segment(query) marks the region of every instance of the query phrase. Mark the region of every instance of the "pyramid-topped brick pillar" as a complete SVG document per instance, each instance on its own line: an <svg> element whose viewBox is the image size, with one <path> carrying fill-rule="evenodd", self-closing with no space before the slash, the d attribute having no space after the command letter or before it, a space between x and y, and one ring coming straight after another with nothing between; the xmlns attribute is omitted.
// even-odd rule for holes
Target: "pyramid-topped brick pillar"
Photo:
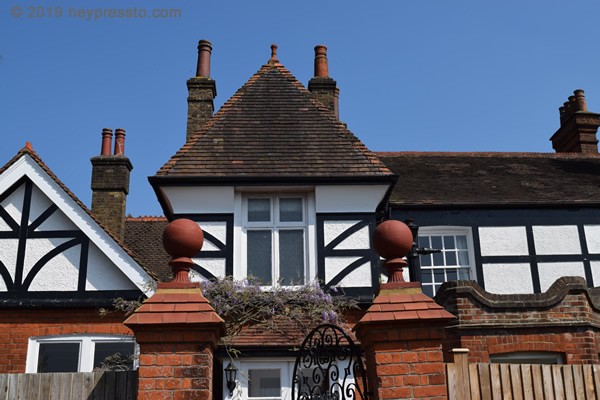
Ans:
<svg viewBox="0 0 600 400"><path fill-rule="evenodd" d="M409 253L413 241L411 231L403 222L391 220L379 225L375 231L373 240L375 248L379 255L386 259L385 266L388 271L388 282L381 284L380 291L370 308L357 324L354 329L365 351L370 390L374 392L374 399L447 399L446 379L442 348L445 326L455 318L422 292L420 282L403 282L402 271L407 264L403 258Z"/></svg>
<svg viewBox="0 0 600 400"><path fill-rule="evenodd" d="M171 282L159 283L156 293L149 298L124 322L133 331L140 347L138 400L163 399L201 399L209 400L213 398L213 367L214 351L218 341L225 332L225 322L219 317L203 295L198 283L189 282L188 272L193 265L191 257L201 250L203 242L203 234L198 224L190 220L180 219L172 222L166 227L163 236L164 249L174 258L170 263L175 277Z"/></svg>

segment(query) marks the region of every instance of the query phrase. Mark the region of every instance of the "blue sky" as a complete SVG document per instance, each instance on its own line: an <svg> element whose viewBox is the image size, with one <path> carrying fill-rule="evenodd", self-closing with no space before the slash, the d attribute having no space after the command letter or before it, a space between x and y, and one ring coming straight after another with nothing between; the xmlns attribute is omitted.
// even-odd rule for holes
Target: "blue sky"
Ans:
<svg viewBox="0 0 600 400"><path fill-rule="evenodd" d="M590 110L600 112L600 54L598 50L600 1L371 1L209 1L158 0L88 1L4 0L0 8L0 92L2 143L0 147L0 164L4 164L28 141L59 178L84 202L90 205L90 157L99 154L102 127L127 129L126 152L134 166L127 212L136 215L156 215L162 213L147 181L185 141L187 79L195 73L197 40L206 38L213 42L211 76L217 81L217 108L269 59L271 42L279 44L278 58L305 86L313 73L313 47L318 43L327 45L331 76L339 82L341 119L370 149L378 151L505 151L552 152L549 139L559 126L558 108L576 88L585 88ZM79 18L73 12L135 8L139 10L179 9L180 18Z"/></svg>

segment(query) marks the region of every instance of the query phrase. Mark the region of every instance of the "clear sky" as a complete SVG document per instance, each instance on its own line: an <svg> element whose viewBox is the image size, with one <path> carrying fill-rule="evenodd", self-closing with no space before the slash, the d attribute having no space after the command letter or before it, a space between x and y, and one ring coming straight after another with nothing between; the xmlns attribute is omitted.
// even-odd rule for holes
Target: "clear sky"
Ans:
<svg viewBox="0 0 600 400"><path fill-rule="evenodd" d="M279 45L278 58L305 86L312 75L315 44L328 46L330 73L340 88L340 117L372 151L505 151L552 152L549 139L559 126L558 108L577 87L585 90L590 110L600 112L600 1L406 1L311 1L99 0L95 1L2 0L0 7L0 127L1 131L0 164L4 164L28 141L59 178L86 204L90 205L90 157L99 154L102 127L127 129L126 152L133 164L127 212L135 216L163 214L147 181L185 141L187 81L195 72L198 39L213 41L211 76L217 82L217 109L269 58L271 42ZM149 18L153 9L178 10L179 17ZM97 15L120 10L137 13L138 18L114 18Z"/></svg>

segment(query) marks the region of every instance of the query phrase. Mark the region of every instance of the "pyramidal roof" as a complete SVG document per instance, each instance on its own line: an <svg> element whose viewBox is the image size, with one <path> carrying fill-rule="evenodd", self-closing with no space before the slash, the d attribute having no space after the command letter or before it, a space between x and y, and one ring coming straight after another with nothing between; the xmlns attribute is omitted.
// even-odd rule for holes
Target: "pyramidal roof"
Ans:
<svg viewBox="0 0 600 400"><path fill-rule="evenodd" d="M260 68L222 107L195 136L190 139L157 173L155 177L204 178L291 178L295 177L312 178L338 178L393 177L394 175L336 116L311 93L279 62L272 60Z"/></svg>

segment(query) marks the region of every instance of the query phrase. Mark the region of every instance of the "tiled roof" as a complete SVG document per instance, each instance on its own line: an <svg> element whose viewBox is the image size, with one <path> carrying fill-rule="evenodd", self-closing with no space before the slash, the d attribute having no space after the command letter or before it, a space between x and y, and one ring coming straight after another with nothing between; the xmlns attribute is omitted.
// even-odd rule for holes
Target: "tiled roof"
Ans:
<svg viewBox="0 0 600 400"><path fill-rule="evenodd" d="M127 247L131 249L135 253L142 264L156 275L161 282L170 281L172 277L172 271L169 265L171 258L164 249L162 242L162 234L168 222L165 217L127 217L125 224L125 230L124 241Z"/></svg>
<svg viewBox="0 0 600 400"><path fill-rule="evenodd" d="M161 288L160 283L157 291L154 295L147 299L143 303L124 323L128 325L185 324L210 323L220 327L221 333L224 333L225 327L223 319L219 317L203 295L198 287L180 288L171 289Z"/></svg>
<svg viewBox="0 0 600 400"><path fill-rule="evenodd" d="M392 207L423 206L464 206L477 205L481 206L558 205L600 205L600 155L585 155L577 153L477 153L377 152L378 157L399 177L390 199Z"/></svg>
<svg viewBox="0 0 600 400"><path fill-rule="evenodd" d="M431 298L423 294L386 293L383 289L382 292L374 299L373 303L361 320L360 323L384 321L419 320L454 319L455 317L446 311Z"/></svg>
<svg viewBox="0 0 600 400"><path fill-rule="evenodd" d="M184 145L157 173L157 177L216 178L274 178L289 177L312 178L345 177L392 177L391 172L347 129L346 125L338 120L333 113L319 101L280 63L270 62L262 67L249 81L232 96L201 130Z"/></svg>

